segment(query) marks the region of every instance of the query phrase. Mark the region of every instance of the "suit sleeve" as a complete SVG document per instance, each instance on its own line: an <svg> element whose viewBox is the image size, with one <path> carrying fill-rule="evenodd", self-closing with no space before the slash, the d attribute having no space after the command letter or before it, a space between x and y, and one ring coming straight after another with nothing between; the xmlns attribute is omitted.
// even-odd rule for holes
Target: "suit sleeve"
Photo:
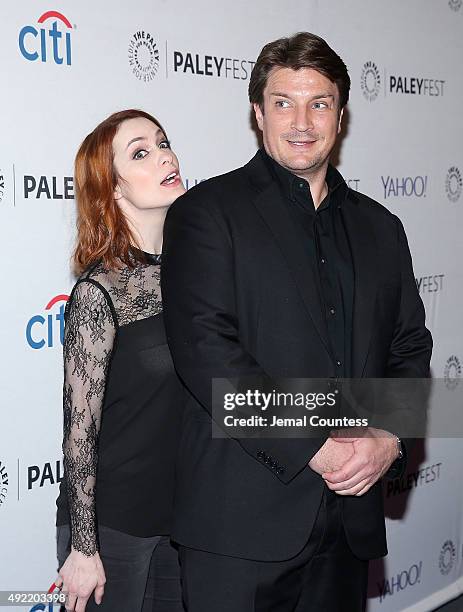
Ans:
<svg viewBox="0 0 463 612"><path fill-rule="evenodd" d="M399 313L390 349L387 370L387 376L391 378L429 378L430 362L432 348L432 336L425 326L425 313L423 304L418 292L412 266L412 262L406 235L401 221L397 218L398 226L398 244L401 268L401 297Z"/></svg>
<svg viewBox="0 0 463 612"><path fill-rule="evenodd" d="M167 337L177 371L190 392L208 413L212 415L212 379L250 377L264 380L267 376L258 363L245 349L240 341L239 324L235 303L235 291L234 258L231 237L224 220L204 206L193 191L186 194L174 203L168 213L164 229L163 260L161 279ZM241 438L230 441L240 444L242 449L273 472L281 481L288 483L304 468L326 439L286 439Z"/></svg>
<svg viewBox="0 0 463 612"><path fill-rule="evenodd" d="M425 325L425 310L416 285L413 269L411 256L405 231L400 220L396 217L398 232L398 242L401 270L401 293L399 313L390 349L387 370L387 377L396 379L405 378L412 378L417 379L410 401L410 415L411 423L409 429L416 431L416 436L425 434L429 385L421 379L427 379L430 375L430 362L432 350L432 337ZM399 477L405 472L406 462L415 441L414 437L401 440L404 448L404 458L393 463L387 475L390 479Z"/></svg>

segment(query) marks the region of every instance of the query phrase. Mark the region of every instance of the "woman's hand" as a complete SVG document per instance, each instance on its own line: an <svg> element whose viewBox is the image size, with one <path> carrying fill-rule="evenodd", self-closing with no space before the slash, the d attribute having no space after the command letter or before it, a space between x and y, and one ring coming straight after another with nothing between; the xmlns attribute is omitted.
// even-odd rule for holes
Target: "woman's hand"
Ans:
<svg viewBox="0 0 463 612"><path fill-rule="evenodd" d="M98 552L89 557L84 555L78 551L72 550L65 562L60 570L58 577L55 581L56 586L61 588L61 591L67 595L65 605L66 611L81 612L85 612L86 605L93 592L96 604L100 604L102 600L104 592L104 585L106 581L104 569Z"/></svg>

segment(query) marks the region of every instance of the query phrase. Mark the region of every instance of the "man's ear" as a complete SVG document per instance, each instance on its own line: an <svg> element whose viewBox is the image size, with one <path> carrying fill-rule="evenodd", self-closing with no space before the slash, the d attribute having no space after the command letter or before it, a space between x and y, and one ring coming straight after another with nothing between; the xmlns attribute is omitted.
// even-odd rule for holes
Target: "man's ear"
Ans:
<svg viewBox="0 0 463 612"><path fill-rule="evenodd" d="M339 134L341 131L341 127L342 119L344 111L344 108L342 108L339 115L338 124L338 128L337 133Z"/></svg>
<svg viewBox="0 0 463 612"><path fill-rule="evenodd" d="M255 103L253 103L253 107L257 123L260 130L263 131L263 113L261 108L259 104Z"/></svg>

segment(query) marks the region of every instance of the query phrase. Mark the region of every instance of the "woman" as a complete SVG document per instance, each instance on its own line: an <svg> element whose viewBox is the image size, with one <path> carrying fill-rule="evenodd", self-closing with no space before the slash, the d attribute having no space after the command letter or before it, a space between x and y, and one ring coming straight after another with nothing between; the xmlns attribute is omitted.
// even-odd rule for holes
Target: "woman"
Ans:
<svg viewBox="0 0 463 612"><path fill-rule="evenodd" d="M164 332L160 286L160 266L163 226L168 207L184 192L178 161L160 124L153 116L138 110L127 110L111 115L86 137L77 154L75 168L78 231L74 262L80 275L67 303L64 345L64 434L63 445L65 474L57 504L59 579L55 582L67 594L66 610L182 611L177 554L168 539L173 491L175 453L183 396L182 387L174 371Z"/></svg>

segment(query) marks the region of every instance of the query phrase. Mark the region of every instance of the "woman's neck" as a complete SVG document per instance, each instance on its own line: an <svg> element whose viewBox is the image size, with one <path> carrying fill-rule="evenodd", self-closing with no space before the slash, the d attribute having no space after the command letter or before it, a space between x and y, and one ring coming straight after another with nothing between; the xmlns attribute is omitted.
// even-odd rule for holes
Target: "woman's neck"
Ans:
<svg viewBox="0 0 463 612"><path fill-rule="evenodd" d="M138 248L144 252L157 254L162 252L164 222L168 209L167 205L166 207L144 210L136 210L124 211Z"/></svg>

